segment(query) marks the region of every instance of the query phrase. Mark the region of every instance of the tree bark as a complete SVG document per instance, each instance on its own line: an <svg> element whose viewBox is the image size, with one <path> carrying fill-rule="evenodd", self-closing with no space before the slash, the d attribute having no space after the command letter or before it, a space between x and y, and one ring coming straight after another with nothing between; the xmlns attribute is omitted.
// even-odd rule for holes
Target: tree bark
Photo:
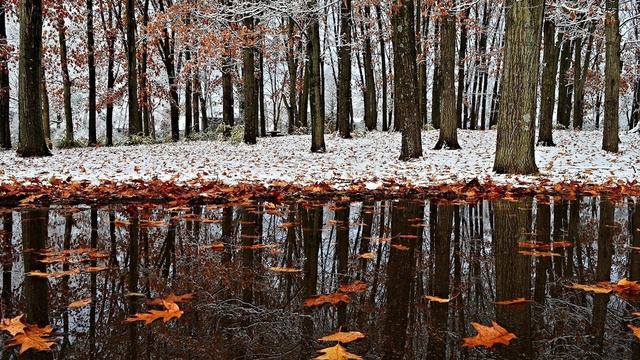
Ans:
<svg viewBox="0 0 640 360"><path fill-rule="evenodd" d="M310 46L310 66L309 71L310 79L309 79L311 107L311 120L312 124L311 129L312 138L311 151L321 153L326 152L324 136L325 119L324 102L324 97L322 83L322 76L321 69L322 65L320 57L320 34L319 21L316 17L312 22L311 27L309 46ZM317 7L317 2L314 1L313 7Z"/></svg>
<svg viewBox="0 0 640 360"><path fill-rule="evenodd" d="M553 20L547 19L544 23L543 32L544 36L543 66L541 92L541 97L538 143L539 146L555 146L553 139L553 115L555 104L555 93L557 70L559 45L556 45L555 40L556 28ZM560 43L561 39L557 41Z"/></svg>
<svg viewBox="0 0 640 360"><path fill-rule="evenodd" d="M389 123L387 115L388 104L387 87L387 80L386 57L385 44L383 32L383 26L381 16L381 12L380 5L376 5L376 13L378 29L378 34L380 51L381 65L382 91L382 131L388 131Z"/></svg>
<svg viewBox="0 0 640 360"><path fill-rule="evenodd" d="M606 0L605 31L605 52L606 56L605 65L605 90L603 132L603 150L611 152L618 152L619 134L619 99L620 77L620 42L619 1L617 0Z"/></svg>
<svg viewBox="0 0 640 360"><path fill-rule="evenodd" d="M371 40L368 34L365 33L364 46L364 66L365 88L364 92L365 94L365 123L367 130L371 131L377 129L377 99L375 81L372 58L372 51ZM365 6L365 19L370 19L370 6Z"/></svg>
<svg viewBox="0 0 640 360"><path fill-rule="evenodd" d="M441 82L440 65L441 67L440 60L439 51L442 51L438 41L434 46L434 51L433 49L434 57L433 79L432 92L432 117L432 125L435 129L439 129L441 125L441 97L442 91ZM434 34L440 34L440 25L437 19L434 23Z"/></svg>
<svg viewBox="0 0 640 360"><path fill-rule="evenodd" d="M232 69L233 65L230 60L231 59L226 59L226 62L222 69L223 103L223 123L225 126L224 132L223 132L226 137L230 136L231 128L235 125L234 112L233 78Z"/></svg>
<svg viewBox="0 0 640 360"><path fill-rule="evenodd" d="M74 141L74 128L71 101L71 81L69 73L67 54L66 38L65 17L64 4L61 0L57 5L57 12L58 16L57 21L57 25L59 45L59 51L61 71L63 86L63 103L65 119L65 142L72 144Z"/></svg>
<svg viewBox="0 0 640 360"><path fill-rule="evenodd" d="M456 123L458 128L463 128L463 116L464 94L465 68L465 61L467 46L467 29L464 23L469 15L470 8L467 8L462 14L460 19L461 25L460 43L458 59L458 76L457 89L456 112ZM455 41L456 37L455 22L455 15L449 13L446 17L453 17L453 25L447 25L453 27L453 42L448 41L449 44L453 43L454 58L453 61L455 61ZM475 126L472 121L469 128L475 129ZM441 35L441 43L444 48L445 44L442 40L442 32ZM475 97L475 92L471 95ZM445 63L441 61L441 65ZM455 62L453 66L455 70Z"/></svg>
<svg viewBox="0 0 640 360"><path fill-rule="evenodd" d="M96 123L96 75L94 50L95 46L94 37L93 12L93 0L86 0L87 22L87 59L89 75L89 105L88 112L89 110L88 133L88 146L94 146L97 144Z"/></svg>
<svg viewBox="0 0 640 360"><path fill-rule="evenodd" d="M248 40L252 43L242 50L243 70L243 84L244 106L244 142L247 144L257 144L258 120L257 87L255 73L255 65L254 38ZM250 33L253 32L254 20L250 17L244 20L244 25Z"/></svg>
<svg viewBox="0 0 640 360"><path fill-rule="evenodd" d="M538 171L535 161L534 145L535 129L537 85L539 62L539 50L544 0L529 0L525 1L507 0L507 17L505 35L505 60L498 121L496 152L494 171L504 173L531 174Z"/></svg>
<svg viewBox="0 0 640 360"><path fill-rule="evenodd" d="M340 44L337 51L338 61L338 78L337 101L337 125L340 137L345 138L351 138L350 110L351 108L351 44L352 40L351 35L351 0L340 0ZM366 111L366 100L365 98L365 113Z"/></svg>
<svg viewBox="0 0 640 360"><path fill-rule="evenodd" d="M11 131L10 126L11 122L10 115L10 87L8 61L8 53L4 50L0 52L0 148L5 149L11 149ZM4 49L7 45L6 23L5 19L6 17L5 2L0 7L0 48Z"/></svg>
<svg viewBox="0 0 640 360"><path fill-rule="evenodd" d="M562 125L566 128L568 128L570 124L571 100L572 89L567 80L567 73L570 67L573 47L572 45L572 41L567 40L563 43L560 55L560 60L558 80L558 96L557 119L558 124ZM560 38L562 38L563 34L559 34Z"/></svg>
<svg viewBox="0 0 640 360"><path fill-rule="evenodd" d="M185 91L185 138L190 137L192 129L193 123L192 108L192 90L191 73L189 69L187 68L184 73ZM185 63L188 64L191 60L190 48L187 48L185 52Z"/></svg>
<svg viewBox="0 0 640 360"><path fill-rule="evenodd" d="M434 149L446 149L453 150L460 149L457 137L458 118L456 112L455 75L456 20L454 14L448 12L441 17L440 32L440 80L442 81L441 96L441 111L442 115L440 127L439 138ZM451 7L455 6L454 0L450 0L448 3ZM460 75L464 76L464 69ZM462 106L458 109L462 112ZM461 67L465 66L461 63Z"/></svg>
<svg viewBox="0 0 640 360"><path fill-rule="evenodd" d="M288 92L289 90L288 123L288 134L292 134L295 128L299 127L297 112L297 83L298 79L297 74L298 61L295 55L295 50L296 40L294 37L295 21L289 16L288 21L287 55L287 62L289 78L289 85Z"/></svg>
<svg viewBox="0 0 640 360"><path fill-rule="evenodd" d="M394 107L396 123L401 124L402 140L400 159L404 161L422 156L421 125L419 110L416 106L417 88L417 76L416 53L414 25L414 0L394 0L395 10L392 15L392 29L394 56L394 91L395 103Z"/></svg>
<svg viewBox="0 0 640 360"><path fill-rule="evenodd" d="M41 102L42 52L42 0L21 0L19 12L20 22L19 63L19 96L18 101L19 105L19 146L16 153L21 157L42 156L47 156L51 155L46 143L43 127Z"/></svg>
<svg viewBox="0 0 640 360"><path fill-rule="evenodd" d="M141 120L138 113L138 94L137 71L136 46L136 31L137 25L135 15L135 11L136 5L134 0L126 0L126 12L127 50L127 61L128 65L127 74L128 99L129 107L128 113L129 119L129 136L139 135L142 134L142 127Z"/></svg>

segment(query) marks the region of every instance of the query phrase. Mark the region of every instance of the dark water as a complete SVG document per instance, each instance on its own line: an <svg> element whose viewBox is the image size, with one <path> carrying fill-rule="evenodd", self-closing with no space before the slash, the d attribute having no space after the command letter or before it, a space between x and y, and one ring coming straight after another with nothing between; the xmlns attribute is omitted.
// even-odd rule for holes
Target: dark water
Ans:
<svg viewBox="0 0 640 360"><path fill-rule="evenodd" d="M367 337L346 346L349 351L366 359L395 359L560 358L564 359L639 358L640 345L627 327L640 304L614 295L594 295L563 287L572 282L583 284L627 278L640 281L640 254L628 246L640 246L640 206L637 199L582 198L572 201L524 198L517 201L481 201L473 204L438 201L396 200L349 203L249 203L226 207L169 208L146 204L99 207L55 207L44 209L9 209L1 211L0 256L2 263L2 319L24 314L28 322L53 325L56 344L52 353L25 353L31 357L82 359L308 359L319 355L317 350L334 344L316 340L338 330L363 332ZM158 321L149 326L123 322L129 315L152 308L147 300L172 294L195 293L195 299L179 304L185 315L165 323ZM518 336L508 347L500 345L491 350L462 348L463 338L475 335L471 321L489 325L493 320ZM311 308L303 307L304 298L330 292L357 279L368 284L365 292L351 294L349 304ZM76 249L88 247L101 250L104 256L75 263L42 264L42 255L32 249ZM519 242L567 241L570 245L552 249L561 256L535 257L519 254ZM45 279L24 275L31 270L62 271L88 266L108 266L110 270ZM17 351L4 347L9 335L0 336L1 358L17 358ZM525 304L505 306L493 302L523 297L534 301ZM66 308L72 301L89 298L92 304L76 309ZM425 294L453 300L444 304L425 301ZM301 269L300 273L273 272L272 266ZM210 246L221 241L223 249ZM369 252L368 260L357 256Z"/></svg>

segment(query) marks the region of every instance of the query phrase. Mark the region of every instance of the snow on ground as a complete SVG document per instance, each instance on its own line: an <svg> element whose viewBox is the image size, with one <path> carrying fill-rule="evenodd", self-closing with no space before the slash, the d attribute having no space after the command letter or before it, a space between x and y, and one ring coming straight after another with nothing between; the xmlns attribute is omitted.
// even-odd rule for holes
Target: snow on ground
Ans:
<svg viewBox="0 0 640 360"><path fill-rule="evenodd" d="M206 179L219 180L230 184L247 181L266 183L276 180L305 184L326 181L338 186L347 185L354 180L368 181L368 187L377 187L381 180L390 179L407 184L424 185L446 182L468 181L474 178L482 180L490 176L496 183L535 182L549 178L552 182L577 181L584 183L602 183L612 180L640 180L640 143L638 134L621 134L621 153L610 154L600 150L602 133L593 131L554 131L554 139L558 147L536 147L536 161L541 173L537 176L509 176L495 174L492 170L495 151L496 131L459 131L459 140L463 149L454 151L431 150L437 139L438 131L425 131L422 136L424 155L420 160L404 162L398 160L400 152L400 133L369 132L365 137L346 140L330 135L326 136L327 153L321 154L310 153L310 136L289 136L259 139L257 145L234 144L221 141L182 142L170 144L56 150L51 158L24 159L16 157L15 152L0 152L0 182L28 179L34 177L47 180L54 176L59 179L88 180L95 184L103 180L123 181L156 177L162 180L188 181L200 176Z"/></svg>

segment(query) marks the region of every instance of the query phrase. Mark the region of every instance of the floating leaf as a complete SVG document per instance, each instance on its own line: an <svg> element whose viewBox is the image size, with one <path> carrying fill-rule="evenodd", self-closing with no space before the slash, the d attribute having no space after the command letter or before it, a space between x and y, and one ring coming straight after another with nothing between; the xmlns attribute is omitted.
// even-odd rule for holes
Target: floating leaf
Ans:
<svg viewBox="0 0 640 360"><path fill-rule="evenodd" d="M54 329L49 325L43 328L38 327L37 325L29 324L26 328L24 332L17 334L6 343L6 347L14 347L20 345L19 353L22 354L31 348L35 351L51 351L51 347L56 343L49 336Z"/></svg>
<svg viewBox="0 0 640 360"><path fill-rule="evenodd" d="M448 303L453 299L447 299L435 296L427 295L423 297L426 299L424 300L431 301L441 303Z"/></svg>
<svg viewBox="0 0 640 360"><path fill-rule="evenodd" d="M319 339L320 341L331 342L333 341L345 344L361 339L366 336L360 332L355 331L347 332L342 332L340 331L333 334L323 337Z"/></svg>
<svg viewBox="0 0 640 360"><path fill-rule="evenodd" d="M393 244L395 245L391 245L391 247L397 250L402 251L408 251L410 248L407 246L399 244Z"/></svg>
<svg viewBox="0 0 640 360"><path fill-rule="evenodd" d="M284 273L300 273L304 270L296 268L280 267L270 267L269 270L273 272Z"/></svg>
<svg viewBox="0 0 640 360"><path fill-rule="evenodd" d="M46 273L48 272L34 271L28 272L26 275L28 276L42 278L59 278L76 274L80 273L80 269L72 269L72 270L56 272Z"/></svg>
<svg viewBox="0 0 640 360"><path fill-rule="evenodd" d="M149 302L149 304L156 305L164 305L165 301L167 303L181 303L192 300L195 294L191 293L187 293L180 295L176 295L172 293L170 294L164 298L160 298L154 299Z"/></svg>
<svg viewBox="0 0 640 360"><path fill-rule="evenodd" d="M26 326L22 321L23 315L20 315L10 319L2 319L0 322L0 331L8 332L12 337L20 333L24 333Z"/></svg>
<svg viewBox="0 0 640 360"><path fill-rule="evenodd" d="M321 306L327 304L336 305L341 302L347 303L351 302L349 296L345 294L340 292L328 294L322 294L311 297L304 300L304 307L312 307Z"/></svg>
<svg viewBox="0 0 640 360"><path fill-rule="evenodd" d="M477 336L464 338L464 342L463 346L470 347L482 346L486 348L490 348L497 344L509 345L511 340L517 338L515 334L511 333L497 323L492 321L492 326L485 326L481 324L473 322L471 324L476 330L478 332Z"/></svg>
<svg viewBox="0 0 640 360"><path fill-rule="evenodd" d="M638 338L640 338L640 327L629 324L628 323L628 328L632 330L633 334Z"/></svg>
<svg viewBox="0 0 640 360"><path fill-rule="evenodd" d="M75 309L83 307L87 305L91 304L92 300L88 298L79 300L73 302L68 305L68 308L73 309Z"/></svg>
<svg viewBox="0 0 640 360"><path fill-rule="evenodd" d="M533 301L523 298L517 298L510 300L496 301L495 304L500 305L513 305L527 303Z"/></svg>
<svg viewBox="0 0 640 360"><path fill-rule="evenodd" d="M181 317L184 313L179 307L176 303L161 300L162 304L165 308L164 310L151 310L145 313L137 313L130 317L124 321L129 322L144 321L145 325L149 325L155 321L161 319L165 323L173 319L177 319Z"/></svg>
<svg viewBox="0 0 640 360"><path fill-rule="evenodd" d="M366 252L368 253L363 253L358 255L359 258L364 259L374 259L376 257L376 253L374 252Z"/></svg>
<svg viewBox="0 0 640 360"><path fill-rule="evenodd" d="M344 284L339 286L338 290L341 292L346 293L359 293L363 292L367 290L368 286L365 282L358 280L355 281L349 284Z"/></svg>
<svg viewBox="0 0 640 360"><path fill-rule="evenodd" d="M521 250L523 251L518 251L519 254L528 256L539 257L550 257L561 256L561 254L552 252L534 251L527 251Z"/></svg>
<svg viewBox="0 0 640 360"><path fill-rule="evenodd" d="M362 360L362 357L348 352L346 349L339 344L336 345L336 346L318 350L323 354L315 358L317 360Z"/></svg>
<svg viewBox="0 0 640 360"><path fill-rule="evenodd" d="M84 268L83 267L82 271L90 273L102 272L103 271L109 270L109 268L108 267L96 266L92 266Z"/></svg>
<svg viewBox="0 0 640 360"><path fill-rule="evenodd" d="M613 292L612 291L611 287L603 287L599 284L597 285L593 285L579 284L571 283L573 284L565 285L566 289L567 288L575 289L590 292L603 294L607 294L611 292Z"/></svg>

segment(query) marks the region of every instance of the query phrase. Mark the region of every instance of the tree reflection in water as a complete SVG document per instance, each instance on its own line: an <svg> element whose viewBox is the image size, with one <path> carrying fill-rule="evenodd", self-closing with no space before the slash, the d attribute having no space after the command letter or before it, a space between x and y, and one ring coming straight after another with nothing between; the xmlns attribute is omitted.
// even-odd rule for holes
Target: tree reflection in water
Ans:
<svg viewBox="0 0 640 360"><path fill-rule="evenodd" d="M338 330L363 332L367 338L347 345L349 351L368 359L565 358L630 358L640 356L640 347L626 327L640 303L613 295L593 295L564 288L564 284L619 280L624 277L640 281L640 255L628 246L640 247L640 207L637 199L586 198L563 200L542 197L465 203L433 199L375 200L330 203L299 201L275 206L265 202L169 209L153 204L117 205L105 207L57 207L38 209L7 209L0 211L0 258L2 265L1 317L6 318L24 314L27 322L42 325L52 324L57 343L53 353L27 353L27 358L164 359L305 359L315 356L318 349L329 346L316 340ZM149 309L148 299L191 292L196 299L180 305L185 314L179 319L150 325L122 322L127 316ZM470 322L488 323L495 321L519 337L507 347L499 346L491 350L462 348L462 338L474 335ZM61 249L97 248L109 255L104 259L92 259L85 263L42 264L37 251L48 248ZM311 308L303 307L304 299L320 293L328 294L356 280L368 283L365 292L350 294L350 303ZM535 257L520 254L521 243L565 241L572 245L550 249L561 256ZM108 271L46 279L24 275L30 271L62 271L87 266L109 266ZM495 301L522 297L533 301L518 305L496 305ZM90 305L74 310L66 308L71 301L83 298L91 299ZM447 303L425 301L425 294L451 300ZM269 270L273 267L298 269L302 272L281 273ZM8 358L16 351L0 345L2 358Z"/></svg>

